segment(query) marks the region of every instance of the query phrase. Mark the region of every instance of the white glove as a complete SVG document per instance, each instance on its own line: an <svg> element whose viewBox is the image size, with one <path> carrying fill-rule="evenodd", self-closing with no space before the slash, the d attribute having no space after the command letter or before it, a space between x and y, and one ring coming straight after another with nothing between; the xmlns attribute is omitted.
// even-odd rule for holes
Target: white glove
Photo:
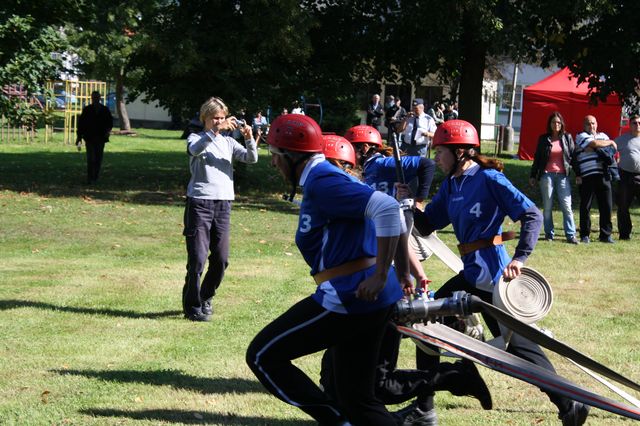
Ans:
<svg viewBox="0 0 640 426"><path fill-rule="evenodd" d="M484 334L484 328L481 322L478 314L475 313L470 315L463 318L463 320L465 327L463 333L473 338L481 341L485 341Z"/></svg>

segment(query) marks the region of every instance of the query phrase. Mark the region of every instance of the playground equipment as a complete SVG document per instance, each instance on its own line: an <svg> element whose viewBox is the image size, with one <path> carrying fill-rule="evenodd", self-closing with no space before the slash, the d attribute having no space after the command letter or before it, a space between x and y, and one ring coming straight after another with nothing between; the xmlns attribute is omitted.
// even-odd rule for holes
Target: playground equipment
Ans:
<svg viewBox="0 0 640 426"><path fill-rule="evenodd" d="M25 141L29 144L37 135L33 123L23 124L19 124L4 115L0 115L0 142L10 142ZM21 85L15 84L13 85L6 85L1 88L3 95L10 98L18 98L22 101L27 100L28 96L26 89ZM33 97L28 101L32 105L39 104L39 101Z"/></svg>
<svg viewBox="0 0 640 426"><path fill-rule="evenodd" d="M65 87L64 93L65 97L64 124L64 132L63 141L66 145L75 143L77 130L78 118L84 106L91 104L91 93L95 91L99 92L104 102L106 102L107 90L107 83L102 81L68 81L64 81Z"/></svg>
<svg viewBox="0 0 640 426"><path fill-rule="evenodd" d="M42 95L30 97L29 103L35 107L44 109L50 118L59 108L64 108L64 130L63 143L68 144L74 144L77 127L77 121L83 107L91 103L91 92L96 91L100 92L102 98L106 100L107 90L107 83L100 81L48 81L45 86L47 92L55 96L51 98L46 98ZM14 142L23 141L30 142L39 136L34 124L23 124L17 125L6 117L0 115L0 142ZM28 97L27 92L21 85L9 85L2 87L3 94L10 97L18 97L25 101ZM46 120L44 131L44 143L48 142L54 130L54 121Z"/></svg>
<svg viewBox="0 0 640 426"><path fill-rule="evenodd" d="M317 121L318 125L322 126L323 116L323 107L320 99L318 97L316 103L308 103L304 95L300 96L302 106L302 110L304 111L306 115L309 115ZM314 110L317 110L318 117L317 118Z"/></svg>

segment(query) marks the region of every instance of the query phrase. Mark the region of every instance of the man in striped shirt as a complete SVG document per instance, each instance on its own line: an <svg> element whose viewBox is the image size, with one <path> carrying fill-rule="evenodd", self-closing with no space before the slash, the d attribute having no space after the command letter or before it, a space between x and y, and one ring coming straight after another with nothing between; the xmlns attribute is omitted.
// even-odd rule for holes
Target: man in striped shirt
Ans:
<svg viewBox="0 0 640 426"><path fill-rule="evenodd" d="M613 157L617 149L616 144L604 133L597 131L597 119L591 115L587 115L584 119L584 131L576 135L576 170L577 176L576 181L579 186L580 202L580 234L582 243L590 243L589 237L591 225L590 211L594 196L597 200L599 212L599 241L607 243L615 243L611 236L612 230L611 214L612 210L612 195L610 166L615 165Z"/></svg>

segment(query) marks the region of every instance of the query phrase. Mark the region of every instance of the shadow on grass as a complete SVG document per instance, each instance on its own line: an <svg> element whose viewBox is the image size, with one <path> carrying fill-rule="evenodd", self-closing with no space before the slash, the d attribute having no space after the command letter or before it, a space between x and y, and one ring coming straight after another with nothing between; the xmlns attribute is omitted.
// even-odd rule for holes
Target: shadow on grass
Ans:
<svg viewBox="0 0 640 426"><path fill-rule="evenodd" d="M208 378L193 376L172 369L147 371L127 370L58 370L50 370L61 375L82 376L111 382L126 383L138 383L159 386L169 386L173 388L187 390L205 394L250 393L266 393L265 389L258 381L239 378Z"/></svg>
<svg viewBox="0 0 640 426"><path fill-rule="evenodd" d="M17 153L0 152L0 189L19 193L26 192L48 197L82 197L94 200L117 201L154 205L183 205L187 185L190 178L188 157L184 151L120 151L110 152L107 147L98 183L86 186L86 161L84 153L64 151L28 151ZM293 211L289 204L280 201L279 194L288 189L282 179L270 165L268 155L263 151L257 164L248 165L237 163L234 167L234 182L238 203L243 203L248 208L262 208L286 212Z"/></svg>
<svg viewBox="0 0 640 426"><path fill-rule="evenodd" d="M181 315L183 311L177 310L173 310L158 312L150 312L146 313L127 310L121 310L105 308L91 308L60 306L42 302L23 300L6 299L8 300L0 300L0 310L5 310L23 308L35 308L39 309L93 315L101 315L117 317L122 317L136 319L156 319L165 317L169 317Z"/></svg>
<svg viewBox="0 0 640 426"><path fill-rule="evenodd" d="M155 409L157 410L149 410L133 411L110 409L86 409L79 412L83 414L96 417L123 417L136 420L156 420L163 423L168 422L184 424L210 424L236 426L256 426L260 425L267 426L294 426L315 425L316 422L309 420L284 420L261 417L253 417L241 416L230 413L228 414L212 413L201 411L167 410ZM259 411L258 406L255 411Z"/></svg>

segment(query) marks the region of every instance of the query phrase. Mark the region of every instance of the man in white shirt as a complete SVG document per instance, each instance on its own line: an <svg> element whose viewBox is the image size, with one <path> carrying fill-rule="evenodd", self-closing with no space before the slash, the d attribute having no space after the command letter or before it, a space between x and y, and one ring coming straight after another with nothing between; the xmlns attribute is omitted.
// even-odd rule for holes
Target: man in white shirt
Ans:
<svg viewBox="0 0 640 426"><path fill-rule="evenodd" d="M413 110L400 125L400 131L403 132L403 142L400 149L408 155L413 156L426 156L432 138L437 128L435 121L433 118L424 112L424 100L421 98L415 98L412 104Z"/></svg>

